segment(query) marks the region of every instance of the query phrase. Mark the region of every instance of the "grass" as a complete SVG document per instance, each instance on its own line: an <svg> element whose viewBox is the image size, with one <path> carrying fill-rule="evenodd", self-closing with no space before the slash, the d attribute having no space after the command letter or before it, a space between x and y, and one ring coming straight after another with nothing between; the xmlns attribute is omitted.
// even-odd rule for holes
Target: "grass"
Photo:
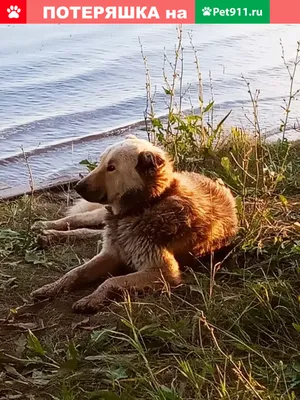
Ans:
<svg viewBox="0 0 300 400"><path fill-rule="evenodd" d="M87 293L81 292L49 302L32 304L29 294L32 289L54 279L96 253L96 243L79 243L75 245L60 245L44 250L38 249L34 235L26 239L28 199L24 198L4 204L0 208L2 226L0 230L1 250L0 301L1 373L0 394L6 398L59 399L237 399L293 399L300 395L300 310L299 306L300 284L299 266L300 240L299 227L300 195L288 196L286 206L279 200L273 201L264 224L259 223L260 235L251 241L242 230L238 238L235 251L224 261L221 269L215 275L210 262L200 263L198 271L187 271L184 285L173 291L125 298L121 304L113 303L100 314L89 318L71 313L72 302ZM64 201L50 193L32 199L33 218L57 217L65 206ZM250 201L247 205L250 216L253 205Z"/></svg>
<svg viewBox="0 0 300 400"><path fill-rule="evenodd" d="M28 228L35 219L60 217L73 196L72 192L48 193L28 196L0 204L0 399L44 400L127 399L185 400L194 399L300 399L300 180L300 142L289 143L285 138L289 119L284 116L281 123L282 139L274 144L265 141L259 123L258 93L252 94L248 84L253 108L253 129L247 132L236 128L225 130L223 126L229 115L213 125L214 104L212 98L205 104L202 92L201 74L196 52L195 57L199 82L199 110L188 115L181 110L183 61L182 32L179 26L174 68L170 84L164 72L164 90L168 104L168 117L162 120L155 115L150 75L147 69L147 91L148 105L145 115L149 138L167 149L173 158L178 169L196 170L224 181L236 196L241 228L233 250L221 263L214 258L199 260L199 269L185 272L185 283L171 292L126 296L121 303L112 303L100 313L89 317L73 314L71 310L72 303L87 293L83 291L33 305L29 296L32 289L55 279L71 268L96 255L97 243L86 242L62 244L45 249L39 248L36 237ZM288 114L296 93L291 85L284 112ZM85 159L84 164L91 170L95 165ZM26 160L30 177L30 160ZM145 66L147 60L142 49Z"/></svg>

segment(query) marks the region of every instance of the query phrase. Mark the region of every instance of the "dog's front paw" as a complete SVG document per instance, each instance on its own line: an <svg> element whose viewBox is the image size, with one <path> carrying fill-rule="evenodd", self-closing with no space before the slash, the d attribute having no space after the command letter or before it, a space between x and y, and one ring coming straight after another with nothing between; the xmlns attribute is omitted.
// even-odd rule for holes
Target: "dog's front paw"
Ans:
<svg viewBox="0 0 300 400"><path fill-rule="evenodd" d="M39 246L43 249L50 246L52 243L52 236L44 233L48 231L44 231L40 234L38 234L37 238L37 242Z"/></svg>
<svg viewBox="0 0 300 400"><path fill-rule="evenodd" d="M59 281L42 286L41 288L40 288L36 290L31 293L31 297L35 298L36 299L43 299L48 298L50 299L56 296L61 290L61 285Z"/></svg>
<svg viewBox="0 0 300 400"><path fill-rule="evenodd" d="M60 236L60 232L55 230L51 230L53 229L49 230L44 230L37 235L37 241L38 245L42 248L46 248L50 246L51 245L56 244L59 242Z"/></svg>
<svg viewBox="0 0 300 400"><path fill-rule="evenodd" d="M85 297L81 299L73 304L73 311L77 313L89 314L93 314L96 313L101 310L107 297L102 294L92 294L90 295Z"/></svg>
<svg viewBox="0 0 300 400"><path fill-rule="evenodd" d="M55 282L45 285L31 293L32 297L37 299L48 298L53 298L57 295L63 293L68 293L81 285L81 280L75 268L75 269L69 272Z"/></svg>
<svg viewBox="0 0 300 400"><path fill-rule="evenodd" d="M48 229L49 229L53 226L52 225L51 221L36 221L32 226L31 228L32 230L37 232L42 231Z"/></svg>

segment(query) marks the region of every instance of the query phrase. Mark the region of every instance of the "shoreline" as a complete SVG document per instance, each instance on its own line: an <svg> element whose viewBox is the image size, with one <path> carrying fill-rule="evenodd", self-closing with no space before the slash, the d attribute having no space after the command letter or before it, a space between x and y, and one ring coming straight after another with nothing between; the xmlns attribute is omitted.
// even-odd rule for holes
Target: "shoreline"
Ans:
<svg viewBox="0 0 300 400"><path fill-rule="evenodd" d="M14 187L4 186L2 189L0 185L0 203L16 199L24 195L27 195L33 192L34 194L41 193L47 191L59 191L67 188L76 184L80 180L79 171L75 174L71 173L67 175L63 175L53 179L48 179L42 182L34 183L34 190L32 191L29 181L24 185L12 186ZM120 129L118 129L119 133L117 136L121 136L126 133L130 133L132 127L136 128L146 121L139 121L133 125L128 125ZM299 143L300 139L296 139L290 140L289 143L294 144ZM106 136L112 136L116 129L108 132Z"/></svg>
<svg viewBox="0 0 300 400"><path fill-rule="evenodd" d="M29 183L26 185L9 188L0 189L0 204L4 202L17 199L21 197L32 193L37 194L45 192L54 192L64 190L73 187L81 178L77 175L63 176L53 180L48 180L44 183L39 183L41 184L35 186L33 192Z"/></svg>

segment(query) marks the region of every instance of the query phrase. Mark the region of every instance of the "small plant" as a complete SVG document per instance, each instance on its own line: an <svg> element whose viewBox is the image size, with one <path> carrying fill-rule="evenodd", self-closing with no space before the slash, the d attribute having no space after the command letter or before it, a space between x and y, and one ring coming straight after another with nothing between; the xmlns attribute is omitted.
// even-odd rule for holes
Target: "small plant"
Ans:
<svg viewBox="0 0 300 400"><path fill-rule="evenodd" d="M81 163L78 164L86 166L86 167L90 173L92 171L97 167L97 163L96 162L92 162L86 159L79 162Z"/></svg>

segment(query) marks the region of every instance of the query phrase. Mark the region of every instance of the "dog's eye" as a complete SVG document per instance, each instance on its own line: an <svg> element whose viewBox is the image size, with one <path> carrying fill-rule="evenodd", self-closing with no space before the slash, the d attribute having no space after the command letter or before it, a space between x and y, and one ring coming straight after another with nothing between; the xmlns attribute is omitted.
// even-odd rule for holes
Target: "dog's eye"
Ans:
<svg viewBox="0 0 300 400"><path fill-rule="evenodd" d="M113 165L109 165L107 168L107 171L111 172L115 170L115 167Z"/></svg>

